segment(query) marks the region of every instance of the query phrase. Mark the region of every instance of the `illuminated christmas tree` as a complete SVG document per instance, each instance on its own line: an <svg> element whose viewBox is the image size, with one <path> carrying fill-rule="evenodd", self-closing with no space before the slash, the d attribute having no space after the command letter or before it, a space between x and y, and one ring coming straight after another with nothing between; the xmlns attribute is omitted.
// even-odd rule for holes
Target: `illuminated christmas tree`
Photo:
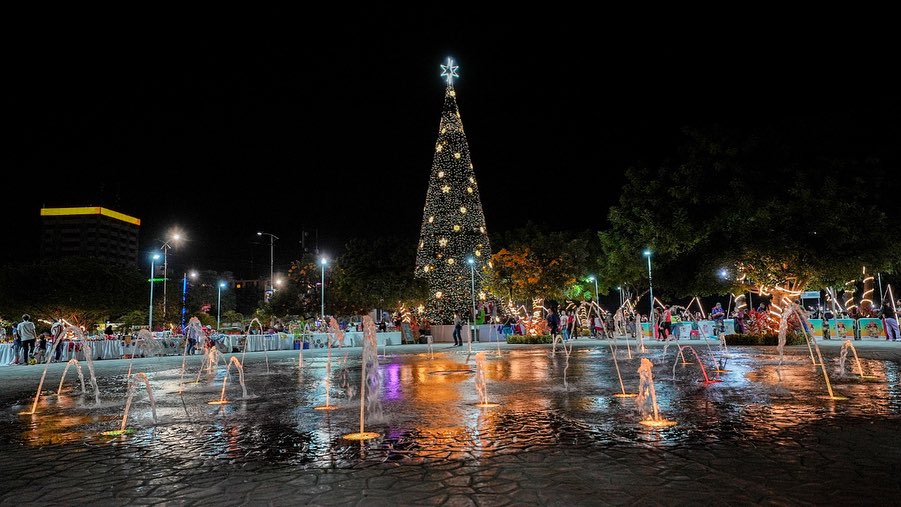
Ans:
<svg viewBox="0 0 901 507"><path fill-rule="evenodd" d="M453 60L449 58L446 65L441 65L442 75L447 77L444 104L425 203L416 263L415 276L426 279L430 293L426 313L432 323L451 323L455 311L465 319L472 313L472 283L474 279L476 299L479 299L482 270L490 268L491 252L476 180L453 86L453 78L458 77Z"/></svg>

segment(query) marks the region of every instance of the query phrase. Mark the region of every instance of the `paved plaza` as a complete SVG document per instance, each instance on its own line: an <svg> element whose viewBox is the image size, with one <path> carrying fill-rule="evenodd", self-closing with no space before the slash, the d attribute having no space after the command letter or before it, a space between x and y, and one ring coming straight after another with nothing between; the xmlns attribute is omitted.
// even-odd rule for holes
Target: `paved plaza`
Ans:
<svg viewBox="0 0 901 507"><path fill-rule="evenodd" d="M570 354L546 345L518 346L474 343L474 352L486 352L480 364L467 351L438 344L431 354L425 346L393 346L379 359L381 379L378 406L367 407L366 429L383 436L363 443L341 438L359 429L360 348L334 349L328 365L326 350L305 351L298 369L298 351L246 354L245 363L246 399L233 371L225 387L229 405L208 405L221 395L225 366L198 373L202 357L190 357L183 376L180 357L95 362L100 401L97 405L89 379L84 393L72 370L56 397L63 364L50 364L42 395L34 415L27 415L44 368L34 366L0 368L2 423L0 434L1 503L18 505L141 504L192 505L504 505L887 504L899 499L901 396L898 387L901 345L857 341L863 372L876 378L861 380L850 358L843 373L836 372L841 342L821 344L833 389L848 400L828 400L821 369L812 365L806 347L792 347L781 366L774 348L731 347L726 355L715 343L687 342L722 382L705 384L698 363L683 365L676 348L653 343L645 354L627 353L624 340L618 343L615 366L608 342L579 339ZM637 390L639 357L651 359L660 413L678 424L661 430L643 427L634 399L613 397L620 389ZM126 375L129 369L147 373L154 394L157 424L145 390L135 391L126 437L106 437L100 433L119 427L126 398ZM475 382L479 368L486 379L487 397L497 407L481 408ZM326 391L336 410L315 410L326 403Z"/></svg>

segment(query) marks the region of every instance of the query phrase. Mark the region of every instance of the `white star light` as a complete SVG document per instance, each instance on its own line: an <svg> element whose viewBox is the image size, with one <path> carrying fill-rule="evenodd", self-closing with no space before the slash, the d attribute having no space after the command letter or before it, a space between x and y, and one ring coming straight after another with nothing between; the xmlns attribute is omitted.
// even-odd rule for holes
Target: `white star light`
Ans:
<svg viewBox="0 0 901 507"><path fill-rule="evenodd" d="M447 58L447 65L440 65L442 70L441 77L447 77L448 85L453 86L453 78L458 78L459 76L456 71L460 67L454 64L454 60L451 58Z"/></svg>

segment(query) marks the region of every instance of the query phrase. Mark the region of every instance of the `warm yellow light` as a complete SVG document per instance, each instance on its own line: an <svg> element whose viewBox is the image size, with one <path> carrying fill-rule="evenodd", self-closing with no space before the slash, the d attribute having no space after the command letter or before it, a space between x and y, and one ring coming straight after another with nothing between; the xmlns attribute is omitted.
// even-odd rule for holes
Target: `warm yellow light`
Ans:
<svg viewBox="0 0 901 507"><path fill-rule="evenodd" d="M428 223L432 224L434 220L434 216L430 216L428 219Z"/></svg>
<svg viewBox="0 0 901 507"><path fill-rule="evenodd" d="M473 194L473 188L471 187L467 187L467 192L471 194L472 192Z"/></svg>
<svg viewBox="0 0 901 507"><path fill-rule="evenodd" d="M490 260L488 263L489 268L493 268L493 264Z"/></svg>
<svg viewBox="0 0 901 507"><path fill-rule="evenodd" d="M439 152L441 152L443 149L442 145L440 144L439 143L436 147L436 151Z"/></svg>
<svg viewBox="0 0 901 507"><path fill-rule="evenodd" d="M461 153L459 152L455 152L454 154L454 158L456 159L460 159L461 157Z"/></svg>
<svg viewBox="0 0 901 507"><path fill-rule="evenodd" d="M118 212L101 207L72 207L70 208L42 208L40 211L40 216L61 216L84 215L102 215L128 223L140 226L141 220Z"/></svg>
<svg viewBox="0 0 901 507"><path fill-rule="evenodd" d="M419 245L419 247L421 250L424 246L424 241L421 241Z"/></svg>
<svg viewBox="0 0 901 507"><path fill-rule="evenodd" d="M483 227L481 227L479 228L480 232L484 234L485 232L485 228Z"/></svg>
<svg viewBox="0 0 901 507"><path fill-rule="evenodd" d="M474 178L475 177L469 177L469 182L473 184L475 183ZM472 169L472 165L470 165L471 170Z"/></svg>
<svg viewBox="0 0 901 507"><path fill-rule="evenodd" d="M439 246L443 247L447 245L448 240L445 238L440 238L439 241Z"/></svg>
<svg viewBox="0 0 901 507"><path fill-rule="evenodd" d="M446 185L445 185L441 187L442 192L445 193L449 193L450 189L450 186Z"/></svg>
<svg viewBox="0 0 901 507"><path fill-rule="evenodd" d="M449 94L451 97L455 97L456 94L454 90L451 90L449 93Z"/></svg>
<svg viewBox="0 0 901 507"><path fill-rule="evenodd" d="M474 253L476 257L480 257L481 256L481 252L480 250L476 250Z"/></svg>
<svg viewBox="0 0 901 507"><path fill-rule="evenodd" d="M460 225L456 224L453 226L453 230L456 232L459 232L461 229Z"/></svg>
<svg viewBox="0 0 901 507"><path fill-rule="evenodd" d="M435 293L435 297L439 299L443 297L443 293L442 291L438 291Z"/></svg>
<svg viewBox="0 0 901 507"><path fill-rule="evenodd" d="M445 176L445 172L443 171L439 171L438 173L438 177L441 178L443 178Z"/></svg>
<svg viewBox="0 0 901 507"><path fill-rule="evenodd" d="M449 258L448 257L447 262L449 265L453 265L455 262L454 258Z"/></svg>
<svg viewBox="0 0 901 507"><path fill-rule="evenodd" d="M446 133L446 129L444 128L442 128L440 132L442 134Z"/></svg>
<svg viewBox="0 0 901 507"><path fill-rule="evenodd" d="M460 208L460 212L463 214L465 214L467 212L467 208L465 206L461 206Z"/></svg>
<svg viewBox="0 0 901 507"><path fill-rule="evenodd" d="M423 271L427 273L428 272L431 270L431 266L430 265L426 265L423 267Z"/></svg>
<svg viewBox="0 0 901 507"><path fill-rule="evenodd" d="M486 298L486 294L484 292L480 291L478 295L480 300L485 300Z"/></svg>

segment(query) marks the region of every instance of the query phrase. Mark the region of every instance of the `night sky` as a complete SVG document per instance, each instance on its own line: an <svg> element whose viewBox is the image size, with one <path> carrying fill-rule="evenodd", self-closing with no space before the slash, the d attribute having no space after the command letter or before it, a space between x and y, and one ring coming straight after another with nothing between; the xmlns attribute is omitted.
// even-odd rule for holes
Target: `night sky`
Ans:
<svg viewBox="0 0 901 507"><path fill-rule="evenodd" d="M897 66L896 44L869 38L834 36L828 26L818 33L799 33L789 26L740 29L728 25L715 30L677 27L661 30L632 21L579 21L578 12L551 16L538 12L529 20L477 20L459 12L412 13L350 8L338 18L321 19L284 12L267 13L242 25L240 15L215 27L216 34L201 34L197 25L190 36L163 23L151 30L81 26L76 30L36 29L28 40L7 48L2 87L7 144L2 153L5 234L3 262L37 257L40 206L102 205L142 219L142 251L149 252L170 227L178 226L192 240L169 254L197 267L234 271L240 278L268 273L268 247L255 234L259 229L281 236L275 247L277 270L299 255L301 230L318 231L322 251L335 256L351 237L391 234L410 238L409 248L415 247L443 98L439 64L450 55L459 63L458 97L490 233L537 221L568 229L602 229L607 208L617 200L625 167L638 164L656 166L671 158L681 142L680 128L689 125L755 126L790 117L852 113L870 122L898 122L884 111L899 111L897 81L889 78Z"/></svg>

